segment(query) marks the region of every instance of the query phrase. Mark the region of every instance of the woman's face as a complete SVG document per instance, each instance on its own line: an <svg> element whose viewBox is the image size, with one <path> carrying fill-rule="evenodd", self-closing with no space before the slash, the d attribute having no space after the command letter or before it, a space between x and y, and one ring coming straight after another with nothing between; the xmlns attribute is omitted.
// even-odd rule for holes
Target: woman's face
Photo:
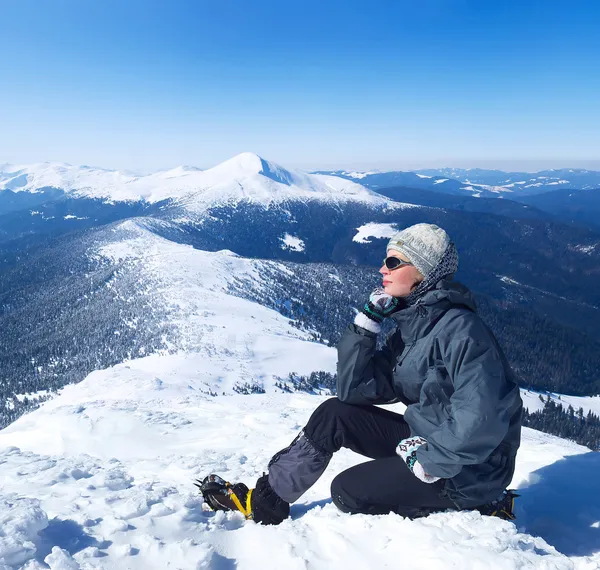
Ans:
<svg viewBox="0 0 600 570"><path fill-rule="evenodd" d="M379 271L382 275L383 281L383 287L386 293L395 297L407 297L413 289L424 279L423 275L412 265L405 265L393 270L388 270L384 263ZM392 250L388 250L387 255L396 257L404 261L409 259L399 252Z"/></svg>

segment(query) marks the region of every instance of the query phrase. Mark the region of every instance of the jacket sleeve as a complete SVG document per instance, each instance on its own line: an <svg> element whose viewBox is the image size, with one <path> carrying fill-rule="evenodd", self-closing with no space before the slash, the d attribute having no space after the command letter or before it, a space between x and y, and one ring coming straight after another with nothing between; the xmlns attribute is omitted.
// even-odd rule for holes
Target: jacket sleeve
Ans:
<svg viewBox="0 0 600 570"><path fill-rule="evenodd" d="M343 334L338 345L337 382L337 396L342 402L358 405L365 405L391 403L400 401L394 390L393 375L397 354L395 347L397 338L396 333L389 336L385 345L381 350L376 350L376 335L352 323Z"/></svg>
<svg viewBox="0 0 600 570"><path fill-rule="evenodd" d="M456 477L464 465L483 463L502 441L508 432L510 421L510 406L518 386L507 378L503 362L493 340L484 338L478 341L471 338L451 340L445 352L444 361L454 387L447 418L444 422L427 435L427 445L417 450L417 458L427 473L442 478Z"/></svg>

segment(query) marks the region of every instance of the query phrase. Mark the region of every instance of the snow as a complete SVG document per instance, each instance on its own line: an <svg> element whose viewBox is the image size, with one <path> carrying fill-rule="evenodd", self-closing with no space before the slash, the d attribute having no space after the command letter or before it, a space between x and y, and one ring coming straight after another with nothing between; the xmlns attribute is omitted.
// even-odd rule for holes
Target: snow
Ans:
<svg viewBox="0 0 600 570"><path fill-rule="evenodd" d="M360 172L355 171L351 172L347 172L345 171L341 173L342 175L357 179L362 179L370 175L376 174L380 171L375 170L374 171Z"/></svg>
<svg viewBox="0 0 600 570"><path fill-rule="evenodd" d="M34 192L45 187L59 188L78 196L103 199L115 202L145 200L152 203L168 199L175 199L192 212L202 212L210 205L236 202L246 199L267 205L292 199L297 200L317 199L337 202L357 201L374 205L383 206L392 202L353 181L334 176L311 174L283 168L252 153L243 153L207 170L200 170L192 167L180 167L143 176L98 168L78 167L60 163L46 163L30 165L4 166L0 172L0 191L7 189Z"/></svg>
<svg viewBox="0 0 600 570"><path fill-rule="evenodd" d="M358 243L371 243L369 238L386 239L390 238L399 231L395 224L379 223L372 222L363 225L356 229L356 233L351 240ZM406 204L409 208L412 205Z"/></svg>
<svg viewBox="0 0 600 570"><path fill-rule="evenodd" d="M282 248L285 249L289 249L293 251L301 252L304 251L305 247L304 241L299 238L286 233L281 239L283 243Z"/></svg>
<svg viewBox="0 0 600 570"><path fill-rule="evenodd" d="M586 245L579 245L571 247L569 248L572 249L572 250L587 254L591 254L595 251L599 244L597 243L598 244Z"/></svg>
<svg viewBox="0 0 600 570"><path fill-rule="evenodd" d="M424 179L428 179L433 177L425 175L424 175L416 173L415 173L417 177Z"/></svg>
<svg viewBox="0 0 600 570"><path fill-rule="evenodd" d="M509 185L503 186L490 185L482 184L478 184L474 187L473 185L469 185L461 187L461 190L465 190L473 192L478 194L474 194L474 197L480 197L482 190L498 194L501 193L512 192Z"/></svg>
<svg viewBox="0 0 600 570"><path fill-rule="evenodd" d="M71 214L64 216L65 221L66 220L69 219L84 220L89 218L87 217L80 217L73 215L69 215Z"/></svg>
<svg viewBox="0 0 600 570"><path fill-rule="evenodd" d="M439 184L447 181L450 179L441 178L443 179L438 179L434 181L434 184Z"/></svg>
<svg viewBox="0 0 600 570"><path fill-rule="evenodd" d="M566 412L570 404L576 412L582 407L586 416L589 411L600 417L600 396L587 397L573 396L556 393L530 391L522 389L521 394L525 408L532 412L542 410L545 404L540 399L541 395L545 401L549 395L551 400L561 405Z"/></svg>
<svg viewBox="0 0 600 570"><path fill-rule="evenodd" d="M513 485L523 492L517 503L517 525L474 512L440 513L413 522L396 515L374 516L341 514L329 500L329 486L335 474L365 459L345 449L336 454L323 477L292 507L291 518L278 527L261 527L235 513L214 513L206 509L191 482L211 472L251 484L264 471L271 455L289 443L324 397L269 391L265 394L212 396L204 392L209 384L217 392L221 387L212 369L219 363L189 356L151 357L93 373L80 384L65 388L57 398L0 432L0 462L2 469L0 500L0 562L13 569L29 560L45 561L51 568L220 568L226 563L241 569L273 568L347 569L397 567L399 559L411 559L411 568L600 568L600 544L597 540L600 502L596 477L600 456L578 445L525 428ZM310 368L308 352L302 357L274 346L269 350L279 372ZM564 487L572 474L579 483L563 500L555 491ZM403 412L402 404L389 407Z"/></svg>
<svg viewBox="0 0 600 570"><path fill-rule="evenodd" d="M17 400L22 401L26 398L30 400L34 400L51 395L51 392L47 390L38 390L40 391L30 393L18 394L12 397Z"/></svg>
<svg viewBox="0 0 600 570"><path fill-rule="evenodd" d="M229 294L229 287L236 286L269 295L268 274L290 273L285 266L277 262L243 258L229 251L207 252L185 245L175 243L154 234L145 225L145 221L128 220L117 225L112 232L115 241L102 244L89 254L92 259L105 260L121 265L122 270L116 279L135 278L140 284L140 288L152 290L152 304L168 311L167 321L170 326L169 342L179 348L207 355L222 354L236 361L236 367L243 370L247 381L258 381L268 370L263 361L255 362L255 356L263 352L263 343L276 337L278 349L304 352L301 348L289 345L289 337L305 340L310 336L310 331L302 331L290 325L290 320L275 311L242 298ZM231 390L237 378L236 374L225 372L219 363L215 363L217 371L223 378L226 390Z"/></svg>
<svg viewBox="0 0 600 570"><path fill-rule="evenodd" d="M20 497L10 494L0 497L0 568L16 566L24 563L34 555L36 551L35 543L39 532L48 526L47 514L41 509L38 500Z"/></svg>

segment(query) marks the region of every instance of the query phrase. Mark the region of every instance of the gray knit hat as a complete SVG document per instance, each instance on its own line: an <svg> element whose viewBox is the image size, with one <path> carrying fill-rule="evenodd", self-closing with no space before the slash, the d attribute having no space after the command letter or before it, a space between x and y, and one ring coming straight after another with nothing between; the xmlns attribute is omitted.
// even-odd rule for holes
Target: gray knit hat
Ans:
<svg viewBox="0 0 600 570"><path fill-rule="evenodd" d="M454 247L447 233L441 228L433 224L421 223L409 227L395 234L388 243L387 248L404 254L426 279L438 266L449 246ZM448 267L448 273L456 272L458 265L458 258L456 254L452 263L453 267Z"/></svg>

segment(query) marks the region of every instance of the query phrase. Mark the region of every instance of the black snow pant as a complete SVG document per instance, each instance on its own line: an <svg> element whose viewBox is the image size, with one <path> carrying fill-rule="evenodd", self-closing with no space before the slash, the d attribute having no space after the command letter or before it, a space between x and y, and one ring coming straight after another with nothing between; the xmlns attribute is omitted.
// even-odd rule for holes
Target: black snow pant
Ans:
<svg viewBox="0 0 600 570"><path fill-rule="evenodd" d="M331 485L332 500L342 511L350 513L385 514L392 512L411 518L428 515L432 512L458 508L443 492L444 480L429 484L422 482L408 468L405 462L396 453L396 446L401 440L410 436L410 429L402 415L374 406L358 406L346 404L333 397L320 405L313 413L305 427L289 446L274 455L269 464L269 476L260 479L285 505L294 502L313 485L325 470L334 452L343 447L373 459L348 469L337 475ZM260 494L254 498L260 503Z"/></svg>

